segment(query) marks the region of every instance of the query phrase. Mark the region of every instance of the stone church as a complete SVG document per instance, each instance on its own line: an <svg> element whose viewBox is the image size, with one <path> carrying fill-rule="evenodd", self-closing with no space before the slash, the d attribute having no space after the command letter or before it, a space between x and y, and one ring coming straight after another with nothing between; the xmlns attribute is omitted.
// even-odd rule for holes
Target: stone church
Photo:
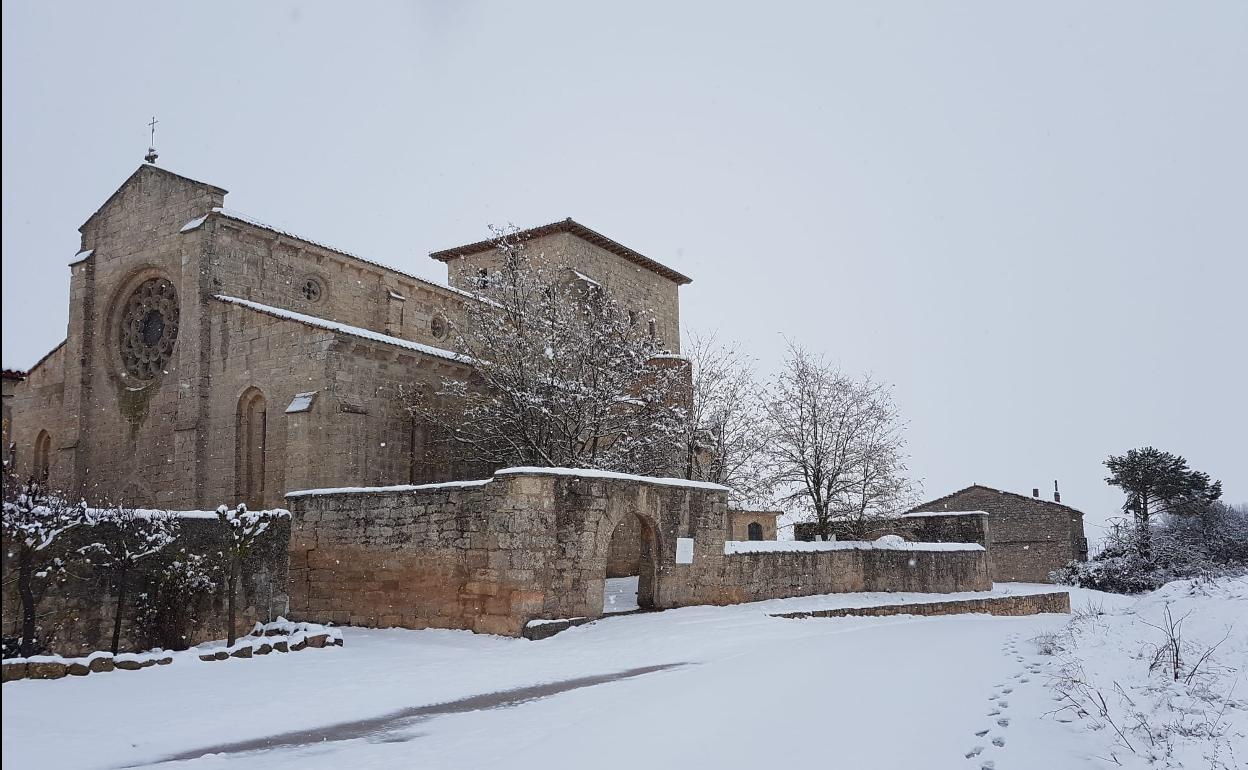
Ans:
<svg viewBox="0 0 1248 770"><path fill-rule="evenodd" d="M93 500L176 509L206 509L240 500L253 507L281 507L287 490L431 482L480 477L494 470L459 461L405 409L400 390L469 372L448 348L448 326L472 295L466 290L497 266L494 245L488 240L435 252L429 256L448 265L448 284L435 283L224 209L226 190L148 164L139 167L81 226L81 248L69 265L71 288L67 338L26 372L5 372L5 446L19 476L46 475L51 486ZM532 253L566 267L577 279L605 285L670 352L679 353L679 288L691 279L570 219L521 232Z"/></svg>

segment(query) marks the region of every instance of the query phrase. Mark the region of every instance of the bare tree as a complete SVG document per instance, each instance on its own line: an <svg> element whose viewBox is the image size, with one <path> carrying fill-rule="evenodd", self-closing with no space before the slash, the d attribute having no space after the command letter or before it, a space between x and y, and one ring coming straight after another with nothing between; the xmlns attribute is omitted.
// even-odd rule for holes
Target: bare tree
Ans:
<svg viewBox="0 0 1248 770"><path fill-rule="evenodd" d="M918 485L906 476L904 427L888 387L867 379L855 383L860 429L853 444L851 477L853 481L834 494L831 506L834 518L845 523L848 535L860 539L865 538L881 520L896 516L916 501L919 490Z"/></svg>
<svg viewBox="0 0 1248 770"><path fill-rule="evenodd" d="M38 652L36 615L37 599L34 589L35 580L59 571L63 564L55 547L63 534L83 521L85 505L71 505L57 495L49 494L41 483L33 479L25 484L17 484L9 473L4 475L3 533L9 556L17 557L19 595L22 607L22 637L20 643L20 654L25 658Z"/></svg>
<svg viewBox="0 0 1248 770"><path fill-rule="evenodd" d="M767 445L764 390L757 379L752 361L735 345L722 345L712 337L692 336L688 344L689 357L693 365L691 405L683 436L686 478L723 484L730 488L730 502L739 506L760 506L768 504L771 486L766 464L765 450Z"/></svg>
<svg viewBox="0 0 1248 770"><path fill-rule="evenodd" d="M163 512L142 511L122 506L112 506L87 512L86 523L95 528L96 541L79 548L78 552L97 568L110 576L117 592L111 647L113 654L118 653L122 621L130 581L139 563L160 552L176 540L180 530L178 518Z"/></svg>
<svg viewBox="0 0 1248 770"><path fill-rule="evenodd" d="M662 342L648 335L637 310L627 312L606 287L570 269L532 258L514 232L495 232L500 268L480 279L476 300L466 302L459 322L452 325L452 348L474 371L469 378L444 380L434 393L413 398L412 414L432 427L469 458L485 464L583 467L668 476L679 467L678 445L685 418L689 374L686 362L664 354Z"/></svg>
<svg viewBox="0 0 1248 770"><path fill-rule="evenodd" d="M768 404L769 438L767 449L773 483L785 491L780 499L803 508L826 540L833 534L833 522L845 518L861 530L869 519L894 512L912 492L904 474L902 431L887 386L869 377L854 379L798 346L790 345L788 359L770 391Z"/></svg>

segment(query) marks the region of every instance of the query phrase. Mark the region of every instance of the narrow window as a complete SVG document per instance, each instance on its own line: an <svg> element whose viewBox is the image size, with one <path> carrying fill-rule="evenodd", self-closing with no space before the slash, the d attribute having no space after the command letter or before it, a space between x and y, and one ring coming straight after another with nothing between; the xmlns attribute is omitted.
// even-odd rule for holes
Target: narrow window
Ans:
<svg viewBox="0 0 1248 770"><path fill-rule="evenodd" d="M763 534L763 529L761 524L757 522L750 522L747 528L747 536L749 541L761 541L764 539Z"/></svg>
<svg viewBox="0 0 1248 770"><path fill-rule="evenodd" d="M50 455L51 438L46 430L41 430L36 439L34 457L34 477L41 482L47 482L50 472L51 453Z"/></svg>
<svg viewBox="0 0 1248 770"><path fill-rule="evenodd" d="M648 335L651 340L655 340L657 337L657 325L655 320L650 320L648 323Z"/></svg>
<svg viewBox="0 0 1248 770"><path fill-rule="evenodd" d="M254 510L263 508L265 500L265 482L267 411L265 398L259 389L249 388L239 399L236 426L236 498Z"/></svg>

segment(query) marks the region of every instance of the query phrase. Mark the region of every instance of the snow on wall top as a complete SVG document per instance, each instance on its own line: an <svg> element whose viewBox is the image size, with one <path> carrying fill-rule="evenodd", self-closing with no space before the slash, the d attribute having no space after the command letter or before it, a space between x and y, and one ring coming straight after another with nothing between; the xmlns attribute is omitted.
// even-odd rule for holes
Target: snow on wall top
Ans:
<svg viewBox="0 0 1248 770"><path fill-rule="evenodd" d="M495 472L494 477L519 474L550 475L637 481L652 484L720 491L730 491L728 487L712 483L673 478L652 477L590 469L528 466L502 469ZM286 493L286 498L324 495L363 493L396 493L481 486L493 482L494 478L477 480L444 482L430 484L327 488L300 490Z"/></svg>
<svg viewBox="0 0 1248 770"><path fill-rule="evenodd" d="M904 514L898 518L914 518L933 517L956 516L988 516L989 514L984 511L924 511Z"/></svg>
<svg viewBox="0 0 1248 770"><path fill-rule="evenodd" d="M214 295L216 300L241 306L276 317L301 323L312 326L398 347L465 364L469 359L456 353L424 344L321 318L240 298L223 295Z"/></svg>
<svg viewBox="0 0 1248 770"><path fill-rule="evenodd" d="M481 486L491 483L493 479L459 481L413 485L400 485L365 487L349 487L312 489L292 491L285 494L286 498L359 493L398 493L428 490L462 488Z"/></svg>
<svg viewBox="0 0 1248 770"><path fill-rule="evenodd" d="M652 477L593 469L527 466L503 469L495 472L495 476L517 474L553 475L637 481L667 486L675 486L727 492L731 491L728 487L715 483L695 481L676 478Z"/></svg>
<svg viewBox="0 0 1248 770"><path fill-rule="evenodd" d="M724 550L725 555L777 552L812 552L850 550L898 550L921 551L983 551L984 546L973 543L919 543L906 541L897 536L885 536L875 541L832 541L826 542L786 541L725 541Z"/></svg>
<svg viewBox="0 0 1248 770"><path fill-rule="evenodd" d="M206 519L217 520L219 516L217 511L191 510L137 509L132 509L135 516L140 518L161 517L167 516L182 519ZM290 517L290 512L285 509L272 509L265 511L259 511L255 513L267 513L277 517ZM116 509L100 508L87 508L87 514L93 516L102 514L107 515L109 511Z"/></svg>

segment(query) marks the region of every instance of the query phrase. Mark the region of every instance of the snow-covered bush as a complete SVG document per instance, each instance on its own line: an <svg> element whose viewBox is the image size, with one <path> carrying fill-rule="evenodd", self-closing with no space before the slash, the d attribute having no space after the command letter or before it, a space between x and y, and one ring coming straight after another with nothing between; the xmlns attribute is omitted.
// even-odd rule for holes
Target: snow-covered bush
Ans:
<svg viewBox="0 0 1248 770"><path fill-rule="evenodd" d="M1136 528L1119 522L1112 526L1103 550L1088 562L1071 562L1051 575L1056 582L1115 593L1138 593L1155 589L1169 582L1186 578L1228 576L1248 573L1248 507L1237 507L1216 502L1195 513L1171 514L1160 517L1150 528L1148 556L1143 555Z"/></svg>
<svg viewBox="0 0 1248 770"><path fill-rule="evenodd" d="M189 553L183 548L159 570L150 586L136 598L136 616L139 632L147 647L182 651L190 646L193 628L199 624L211 596L219 587L223 569L222 561L209 555Z"/></svg>
<svg viewBox="0 0 1248 770"><path fill-rule="evenodd" d="M285 510L268 510L250 511L245 504L240 503L234 510L222 505L217 508L218 518L230 534L229 549L229 568L227 580L227 637L229 646L235 642L236 602L238 585L241 581L243 561L253 549L260 536L265 532L276 518L290 515Z"/></svg>
<svg viewBox="0 0 1248 770"><path fill-rule="evenodd" d="M118 654L122 623L129 588L139 563L158 554L177 539L180 531L178 519L170 515L152 511L141 511L121 506L88 510L84 522L92 527L92 542L78 548L77 553L95 569L108 576L116 595L110 652Z"/></svg>
<svg viewBox="0 0 1248 770"><path fill-rule="evenodd" d="M28 657L39 652L37 617L38 596L35 581L58 577L63 572L64 562L60 553L63 534L84 521L86 505L72 505L62 498L49 492L36 480L20 484L7 472L4 476L4 491L2 526L7 559L16 559L19 596L22 607L22 627L18 648L22 656Z"/></svg>

